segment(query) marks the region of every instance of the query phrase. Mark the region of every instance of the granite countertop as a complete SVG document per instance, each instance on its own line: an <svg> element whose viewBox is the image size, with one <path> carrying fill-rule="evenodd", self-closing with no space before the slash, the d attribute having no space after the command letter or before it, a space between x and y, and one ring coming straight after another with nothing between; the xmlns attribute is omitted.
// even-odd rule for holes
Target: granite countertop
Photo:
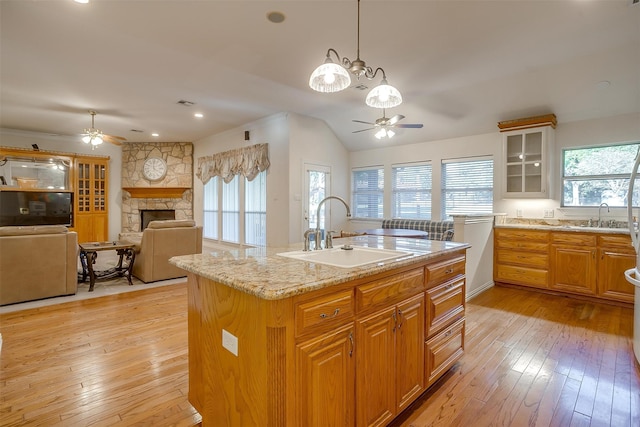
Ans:
<svg viewBox="0 0 640 427"><path fill-rule="evenodd" d="M347 282L427 260L443 254L469 248L470 244L445 241L440 241L421 239L366 236L359 236L348 238L334 238L334 248L344 244L405 251L411 254L391 260L352 268L343 268L298 260L277 255L277 253L302 250L302 243L283 247L268 247L229 249L206 251L201 254L178 256L170 259L170 263L187 271L267 300L277 300Z"/></svg>
<svg viewBox="0 0 640 427"><path fill-rule="evenodd" d="M590 233L609 234L618 234L629 235L630 233L628 228L617 228L595 227L590 227L578 225L561 225L539 224L504 223L506 224L495 224L494 228L511 228L535 230L546 230L568 232Z"/></svg>

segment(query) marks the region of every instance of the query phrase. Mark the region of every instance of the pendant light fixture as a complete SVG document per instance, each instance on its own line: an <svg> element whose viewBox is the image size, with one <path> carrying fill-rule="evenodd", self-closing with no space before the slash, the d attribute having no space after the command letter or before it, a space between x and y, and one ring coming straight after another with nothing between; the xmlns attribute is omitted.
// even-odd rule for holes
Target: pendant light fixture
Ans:
<svg viewBox="0 0 640 427"><path fill-rule="evenodd" d="M374 70L372 67L366 65L365 61L360 59L360 0L357 0L357 57L353 62L346 57L341 58L335 49L331 48L328 49L324 63L314 70L309 81L309 86L318 92L331 93L343 90L351 85L351 74L359 80L362 76L372 81L380 71L382 75L381 84L372 89L366 97L366 104L375 108L391 108L402 104L402 97L399 91L394 87L388 84L385 72L380 66ZM331 57L331 52L336 56L338 63L334 62Z"/></svg>
<svg viewBox="0 0 640 427"><path fill-rule="evenodd" d="M94 120L96 112L92 110L89 111L91 118L91 128L84 128L84 135L81 140L86 144L92 144L92 149L97 145L102 144L104 139L104 134L98 129L94 128Z"/></svg>

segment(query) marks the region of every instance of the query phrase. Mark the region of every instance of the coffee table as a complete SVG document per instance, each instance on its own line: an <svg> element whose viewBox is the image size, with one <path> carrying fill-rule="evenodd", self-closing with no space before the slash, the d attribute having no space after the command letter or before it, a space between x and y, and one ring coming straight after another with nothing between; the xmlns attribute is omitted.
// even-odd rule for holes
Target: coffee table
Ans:
<svg viewBox="0 0 640 427"><path fill-rule="evenodd" d="M89 292L93 292L96 279L104 279L127 275L129 285L133 285L131 275L135 258L134 244L127 242L115 241L109 242L88 242L79 244L80 250L80 259L82 267L82 282L85 282L87 277L89 277L90 283ZM115 250L119 256L118 264L114 267L103 271L96 271L92 268L95 263L99 252L106 250ZM126 263L122 261L126 259Z"/></svg>

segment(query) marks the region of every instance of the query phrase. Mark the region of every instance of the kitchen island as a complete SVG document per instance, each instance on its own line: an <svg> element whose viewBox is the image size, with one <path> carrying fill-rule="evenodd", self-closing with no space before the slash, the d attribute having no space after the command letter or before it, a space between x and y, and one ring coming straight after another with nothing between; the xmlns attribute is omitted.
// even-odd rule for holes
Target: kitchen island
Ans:
<svg viewBox="0 0 640 427"><path fill-rule="evenodd" d="M419 396L461 357L464 347L465 255L469 245L463 243L367 236L335 239L334 246L349 245L407 252L391 260L349 268L343 268L285 257L277 254L301 249L301 245L284 248L254 248L217 251L171 258L170 262L188 272L189 380L189 400L202 416L204 426L325 426L386 425Z"/></svg>

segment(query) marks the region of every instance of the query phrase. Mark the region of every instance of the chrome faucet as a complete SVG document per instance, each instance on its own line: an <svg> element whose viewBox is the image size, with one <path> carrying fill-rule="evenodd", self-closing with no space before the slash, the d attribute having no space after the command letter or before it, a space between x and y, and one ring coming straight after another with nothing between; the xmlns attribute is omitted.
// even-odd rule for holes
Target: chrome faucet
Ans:
<svg viewBox="0 0 640 427"><path fill-rule="evenodd" d="M600 204L598 211L598 221L597 226L598 228L602 227L601 214L601 208L606 205L608 214L610 211L609 206L608 204L603 202L603 203Z"/></svg>
<svg viewBox="0 0 640 427"><path fill-rule="evenodd" d="M317 211L316 219L317 225L315 231L315 250L319 250L323 248L320 241L321 237L320 224L320 211L323 204L328 200L332 199L336 199L340 201L345 205L347 213L346 214L347 217L351 217L351 213L349 205L347 204L345 200L337 196L327 196L318 204ZM330 244L331 239L330 236L325 244L325 248ZM331 235L330 231L327 235Z"/></svg>

